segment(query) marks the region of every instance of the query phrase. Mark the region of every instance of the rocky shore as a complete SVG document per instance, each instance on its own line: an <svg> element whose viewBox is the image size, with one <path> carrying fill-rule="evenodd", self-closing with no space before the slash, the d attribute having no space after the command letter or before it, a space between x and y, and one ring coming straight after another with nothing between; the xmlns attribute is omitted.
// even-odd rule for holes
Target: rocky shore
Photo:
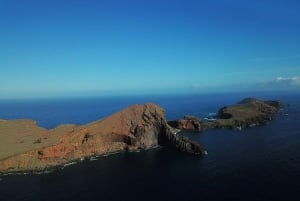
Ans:
<svg viewBox="0 0 300 201"><path fill-rule="evenodd" d="M129 151L136 151L148 149L159 146L174 147L182 151L200 156L204 154L204 150L195 142L177 135L175 130L167 124L165 117L164 110L158 106L152 103L141 105L134 105L103 119L82 126L72 125L62 125L54 129L48 130L37 126L34 121L28 120L20 120L0 121L0 173L30 171L42 171L54 167L64 165L82 158L118 152Z"/></svg>
<svg viewBox="0 0 300 201"><path fill-rule="evenodd" d="M37 126L35 122L31 120L0 120L0 175L6 173L29 172L44 171L55 167L73 163L87 157L93 157L128 151L137 151L144 150L160 146L173 147L187 153L201 156L207 153L198 143L191 140L178 134L179 130L193 130L198 132L206 129L221 128L242 130L244 128L267 124L274 117L282 106L281 101L266 101L253 98L247 98L235 104L223 107L218 112L214 118L210 118L209 121L203 121L198 117L187 115L180 119L167 122L165 118L165 114L163 109L153 103L149 103L142 105L134 105L103 119L81 126L75 125L62 125L50 130Z"/></svg>

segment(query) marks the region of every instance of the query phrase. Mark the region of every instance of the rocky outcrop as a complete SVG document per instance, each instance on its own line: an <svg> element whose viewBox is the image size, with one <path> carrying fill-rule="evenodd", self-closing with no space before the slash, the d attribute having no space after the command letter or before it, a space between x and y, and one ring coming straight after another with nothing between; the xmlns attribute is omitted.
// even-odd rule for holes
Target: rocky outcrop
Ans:
<svg viewBox="0 0 300 201"><path fill-rule="evenodd" d="M171 126L170 128L169 126L168 131L165 136L167 144L169 144L184 152L190 153L196 155L205 155L205 150L201 148L197 142L191 140L186 137L182 136L176 134L176 129L174 130ZM164 144L164 142L160 142L163 144Z"/></svg>
<svg viewBox="0 0 300 201"><path fill-rule="evenodd" d="M214 121L205 123L204 126L206 128L223 128L236 129L240 130L247 127L251 127L265 124L270 121L282 106L282 103L279 101L265 101L254 98L247 98L234 105L226 106L220 109L218 113L218 118Z"/></svg>
<svg viewBox="0 0 300 201"><path fill-rule="evenodd" d="M8 133L0 134L0 140L6 136L17 136L22 143L13 143L14 140L10 139L9 144L0 156L0 172L11 172L33 170L41 170L51 167L64 164L84 157L88 157L96 155L107 154L112 152L133 151L155 147L159 145L175 147L182 151L198 155L204 154L201 148L196 142L193 142L186 138L179 137L166 122L164 110L156 105L151 103L143 105L134 105L103 119L82 126L68 125L63 125L51 130L40 128L30 121L24 120L20 128L20 121L13 122L5 121L0 121L0 131L11 127L11 129L5 130L13 133ZM14 131L23 132L24 130L24 135L15 134Z"/></svg>
<svg viewBox="0 0 300 201"><path fill-rule="evenodd" d="M174 128L181 129L190 130L201 131L202 129L202 122L200 118L191 115L187 115L182 118L184 119L180 119L173 121L169 121L168 124Z"/></svg>

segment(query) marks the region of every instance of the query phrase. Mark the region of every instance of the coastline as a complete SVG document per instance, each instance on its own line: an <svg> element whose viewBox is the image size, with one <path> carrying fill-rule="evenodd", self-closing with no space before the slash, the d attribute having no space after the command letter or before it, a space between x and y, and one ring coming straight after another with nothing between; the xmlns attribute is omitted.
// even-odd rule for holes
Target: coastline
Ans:
<svg viewBox="0 0 300 201"><path fill-rule="evenodd" d="M38 172L43 172L43 170L56 169L70 163L81 161L82 158L87 158L105 156L122 152L138 152L142 150L152 149L162 145L166 146L170 145L182 151L202 156L207 154L207 151L203 149L195 142L176 134L179 130L168 125L162 112L157 117L157 107L150 104L142 107L138 106L134 106L124 110L125 112L118 113L103 119L88 124L88 127L71 125L62 125L49 131L59 130L58 134L59 138L56 144L44 145L29 151L31 153L24 153L30 157L37 157L36 164L42 165L32 166L28 168L18 169L10 168L0 171L0 173L13 172ZM265 122L272 120L270 117L278 112L280 104L276 101L276 107L272 108L266 112L258 115L264 115L262 119L256 117L257 103L262 109L262 104L261 100L256 100L246 101L247 108L251 110L251 117L248 126L253 125L258 125L258 123L253 121L253 113L255 121L262 120ZM221 120L226 122L225 126L220 126L219 119L212 122L202 123L202 131L209 128L226 128L237 129L236 125L244 121L246 119L241 119L237 116L239 123L236 119L232 121L230 117ZM101 130L106 129L107 134L102 133L98 139L95 139L96 133L90 134L90 132L94 126ZM148 124L147 128L151 128L146 133L144 129L147 127L141 127L136 123L132 123L132 121L145 122L140 125ZM8 159L16 157L17 161L24 160L24 157L18 155L6 158ZM106 140L95 147L94 141L99 139ZM138 111L141 115L135 116L133 121L131 115L128 115L132 110L134 115ZM129 135L121 135L116 133L124 133L124 128ZM117 127L112 125L116 125L125 120L125 122ZM147 109L152 108L151 112L145 112ZM222 110L229 108L224 107L219 110L224 113ZM4 160L3 158L0 162L0 167ZM268 104L263 106L270 109ZM252 103L255 107L249 107ZM164 136L162 140L158 136ZM102 127L103 121L106 126ZM53 135L48 133L47 137ZM199 132L199 123L197 129ZM148 143L146 146L142 143ZM234 105L229 107L237 107ZM123 120L124 114L126 117ZM35 121L33 125L36 126ZM138 147L142 145L144 147ZM192 118L191 120L196 120ZM13 162L8 162L12 164Z"/></svg>
<svg viewBox="0 0 300 201"><path fill-rule="evenodd" d="M61 166L85 157L90 157L100 155L109 155L117 152L147 150L161 145L166 146L172 146L182 151L197 155L202 155L205 153L198 144L189 140L176 136L166 121L163 109L152 103L148 103L143 105L134 105L113 114L103 119L79 126L73 125L61 125L53 129L48 130L37 126L34 121L24 120L13 120L0 123L0 129L6 129L6 131L15 131L14 135L18 137L10 142L9 148L15 151L15 147L25 151L3 157L0 161L0 172L4 173L9 172L40 171L52 167ZM22 139L19 140L19 132L23 132ZM12 133L6 132L10 136L9 140L11 140ZM37 134L32 135L33 131ZM0 137L5 137L5 135L1 135Z"/></svg>

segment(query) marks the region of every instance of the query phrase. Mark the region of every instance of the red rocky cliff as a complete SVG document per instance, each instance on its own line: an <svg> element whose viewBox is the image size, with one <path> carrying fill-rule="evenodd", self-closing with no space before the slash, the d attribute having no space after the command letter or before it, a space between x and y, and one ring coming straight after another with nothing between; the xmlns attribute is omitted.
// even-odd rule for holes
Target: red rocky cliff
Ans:
<svg viewBox="0 0 300 201"><path fill-rule="evenodd" d="M151 103L141 105L134 105L103 119L82 126L68 125L63 125L51 130L39 129L38 131L35 124L31 129L37 132L33 135L26 135L21 139L23 143L14 143L12 148L19 149L19 153L15 153L10 155L3 155L0 159L0 172L9 172L33 170L41 170L50 167L62 164L85 157L129 150L134 150L147 149L160 145L160 139L164 139L163 145L173 145L183 151L196 154L202 154L202 150L199 145L186 139L182 139L178 137L173 133L171 128L167 124L165 118L164 110L156 105ZM2 126L7 128L7 124L0 124L0 130ZM10 125L17 127L18 123Z"/></svg>

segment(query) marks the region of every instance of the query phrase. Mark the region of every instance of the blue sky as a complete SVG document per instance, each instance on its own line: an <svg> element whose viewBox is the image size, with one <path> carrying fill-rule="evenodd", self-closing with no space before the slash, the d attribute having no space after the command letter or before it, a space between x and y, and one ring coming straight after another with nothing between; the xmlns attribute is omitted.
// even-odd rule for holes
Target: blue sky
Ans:
<svg viewBox="0 0 300 201"><path fill-rule="evenodd" d="M300 2L295 0L172 0L135 0L72 0L35 0L0 0L0 98L88 95L96 95L126 93L140 93L197 92L256 89L300 89Z"/></svg>

